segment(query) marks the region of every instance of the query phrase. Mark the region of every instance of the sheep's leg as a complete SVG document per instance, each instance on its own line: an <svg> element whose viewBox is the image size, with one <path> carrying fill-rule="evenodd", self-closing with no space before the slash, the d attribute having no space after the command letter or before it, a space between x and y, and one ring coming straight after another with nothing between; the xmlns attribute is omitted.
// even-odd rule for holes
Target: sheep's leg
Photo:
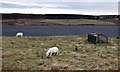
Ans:
<svg viewBox="0 0 120 72"><path fill-rule="evenodd" d="M56 55L58 55L58 52L56 52Z"/></svg>
<svg viewBox="0 0 120 72"><path fill-rule="evenodd" d="M52 54L53 57L54 53L54 51Z"/></svg>
<svg viewBox="0 0 120 72"><path fill-rule="evenodd" d="M47 56L50 56L50 52L49 55Z"/></svg>
<svg viewBox="0 0 120 72"><path fill-rule="evenodd" d="M56 57L56 52L54 54Z"/></svg>
<svg viewBox="0 0 120 72"><path fill-rule="evenodd" d="M50 56L52 56L52 52L50 52Z"/></svg>

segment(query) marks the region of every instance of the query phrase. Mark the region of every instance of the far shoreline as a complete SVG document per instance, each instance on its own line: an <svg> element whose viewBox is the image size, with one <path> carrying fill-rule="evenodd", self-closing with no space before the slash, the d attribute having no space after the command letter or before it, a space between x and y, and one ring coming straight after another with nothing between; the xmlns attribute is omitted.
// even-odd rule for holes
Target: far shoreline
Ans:
<svg viewBox="0 0 120 72"><path fill-rule="evenodd" d="M111 21L98 20L94 20L82 19L3 19L2 22L2 24L12 25L23 26L87 26L85 25L92 26L117 26L117 21L116 23Z"/></svg>
<svg viewBox="0 0 120 72"><path fill-rule="evenodd" d="M45 25L41 24L36 24L26 25L22 25L12 24L2 23L2 25L17 26L120 26L116 24L112 25L106 24L97 25L99 24L85 24L73 25L61 25L57 24L59 25L55 25L43 24Z"/></svg>

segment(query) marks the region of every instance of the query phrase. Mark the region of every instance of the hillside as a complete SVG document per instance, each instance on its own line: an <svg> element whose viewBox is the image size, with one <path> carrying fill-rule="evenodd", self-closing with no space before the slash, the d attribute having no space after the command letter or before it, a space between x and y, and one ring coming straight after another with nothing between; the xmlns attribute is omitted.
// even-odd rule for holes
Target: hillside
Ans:
<svg viewBox="0 0 120 72"><path fill-rule="evenodd" d="M46 15L40 14L2 14L2 22L3 24L16 25L79 25L83 24L98 25L114 25L118 24L117 20L118 16L116 15L97 16L87 15L81 15L65 14L44 14Z"/></svg>

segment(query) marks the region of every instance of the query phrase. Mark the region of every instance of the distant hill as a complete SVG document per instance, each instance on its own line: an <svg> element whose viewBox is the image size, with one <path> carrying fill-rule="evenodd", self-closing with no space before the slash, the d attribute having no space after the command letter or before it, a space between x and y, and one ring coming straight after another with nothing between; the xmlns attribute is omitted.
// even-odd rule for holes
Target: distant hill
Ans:
<svg viewBox="0 0 120 72"><path fill-rule="evenodd" d="M85 15L71 14L24 14L15 13L11 14L2 14L2 19L89 19L102 20L100 19L105 20L116 20L118 17L118 15L103 15L97 16L89 15Z"/></svg>

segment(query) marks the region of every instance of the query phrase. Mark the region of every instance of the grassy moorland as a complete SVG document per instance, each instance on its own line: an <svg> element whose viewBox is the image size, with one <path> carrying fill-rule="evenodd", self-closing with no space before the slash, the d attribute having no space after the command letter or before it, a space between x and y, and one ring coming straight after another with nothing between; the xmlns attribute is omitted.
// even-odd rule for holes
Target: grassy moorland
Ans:
<svg viewBox="0 0 120 72"><path fill-rule="evenodd" d="M118 41L116 38L109 38L109 44L92 44L88 42L87 41L87 36L71 35L67 36L42 36L34 37L28 36L19 38L15 37L8 37L6 36L2 38L3 42L2 43L2 62L3 64L2 69L5 70L44 70L56 70L54 69L61 70L84 70L82 69L91 70L105 70L114 69L118 69L118 43L117 45ZM58 47L60 51L59 56L55 56L47 58L45 55L45 54L48 49L49 48L54 46L56 46ZM77 49L79 50L75 51L75 47L79 48Z"/></svg>
<svg viewBox="0 0 120 72"><path fill-rule="evenodd" d="M4 20L3 18L2 22L7 24L16 25L79 25L84 24L82 25L87 24L103 25L116 25L115 22L109 21L95 20L81 19L10 19Z"/></svg>

